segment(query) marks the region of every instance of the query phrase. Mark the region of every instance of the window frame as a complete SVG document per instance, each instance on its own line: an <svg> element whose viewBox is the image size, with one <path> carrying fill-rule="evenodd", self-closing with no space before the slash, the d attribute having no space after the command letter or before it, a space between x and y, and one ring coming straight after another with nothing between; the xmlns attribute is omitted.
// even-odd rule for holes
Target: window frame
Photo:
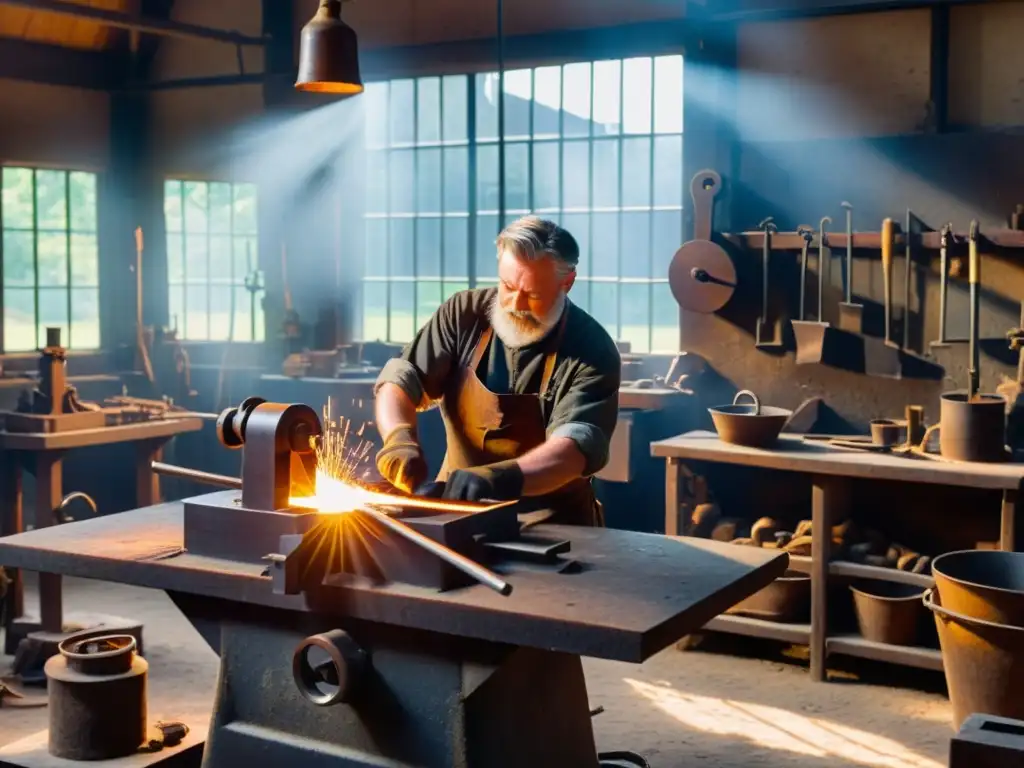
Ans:
<svg viewBox="0 0 1024 768"><path fill-rule="evenodd" d="M586 289L586 308L592 307L595 284L610 283L617 285L614 328L608 328L612 335L621 337L625 323L622 315L624 284L647 284L646 348L650 354L668 350L655 349L656 329L669 327L658 323L654 307L656 285L669 283L667 275L655 275L655 243L656 213L663 211L678 213L680 245L684 241L688 203L686 174L683 165L685 150L685 99L680 93L683 119L678 132L659 132L656 126L657 98L656 72L658 59L678 56L683 61L681 85L685 91L685 52L682 46L610 57L535 62L504 72L530 70L529 125L525 136L510 138L507 126L494 137L479 138L477 134L479 78L495 78L498 97L507 100L510 96L497 72L485 67L472 67L449 73L442 71L372 80L385 88L385 101L390 102L390 92L396 80L413 83L413 141L396 144L391 133L392 121L389 114L387 140L367 146L368 164L373 153L384 154L388 180L384 190L385 212L364 211L363 222L382 218L387 224L386 270L383 275L366 275L365 265L372 256L366 247L360 278L356 313L359 339L373 340L367 332L366 287L369 283L385 284L383 340L406 342L406 338L398 339L394 332L393 286L400 282L412 282L413 333L428 317L420 317L417 224L421 218L441 217L441 274L435 278L440 281L442 302L449 295L445 283L468 282L470 288L497 283L495 278L480 278L476 269L478 230L481 217L497 215L499 224L528 212L560 218L573 213L587 216L586 240L593 251L595 214L610 213L617 215L616 277L601 277L588 274L578 276L574 294ZM441 147L441 196L445 195L444 177L445 169L444 148L463 145L467 152L467 249L466 282L445 274L445 219L451 215L442 204L437 212L420 211L415 204L412 213L395 213L390 197L391 159L396 150L413 150L413 187L418 182L421 150ZM615 62L619 69L618 129L606 139L617 144L617 206L594 206L594 151L596 142L594 111L596 84L595 66L600 62ZM507 195L501 194L497 211L480 207L478 178L480 149L497 146L498 156L507 158L509 143L526 144L528 208L502 208ZM626 132L626 61L644 58L649 62L650 100L646 131ZM590 113L586 135L565 136L565 107L566 67L576 65L588 65ZM657 205L655 199L656 176L655 157L658 137L679 137L680 184L678 205ZM632 138L647 141L649 173L646 185L647 204L639 207L624 204L624 143ZM536 87L539 68L558 67L560 98L557 136L536 136ZM624 213L645 213L648 249L646 277L624 277ZM536 208L535 148L545 143L558 146L558 208ZM566 146L586 143L588 168L587 206L566 208L564 169ZM462 77L466 85L466 140L448 140L444 134L444 106L445 78ZM418 113L421 82L436 78L440 85L438 112L440 139L435 142L420 142ZM414 223L412 245L412 277L394 275L392 268L391 221L410 217ZM508 173L498 184L507 191ZM679 333L674 322L671 335L675 339Z"/></svg>
<svg viewBox="0 0 1024 768"><path fill-rule="evenodd" d="M266 341L266 315L259 298L266 296L266 281L260 263L260 247L261 239L259 210L260 190L257 182L248 178L213 178L204 174L188 173L164 173L161 200L161 214L163 218L163 249L165 258L167 321L169 327L174 317L172 291L180 290L182 315L187 315L188 309L187 297L189 288L187 264L188 256L187 240L190 234L205 236L207 274L204 282L206 290L206 338L188 338L188 324L185 316L178 318L180 326L175 328L180 342L191 345L229 343L229 338L212 338L212 299L215 287L230 287L237 297L239 288L249 293L245 281L248 274L235 276L234 242L236 238L245 238L254 242L253 265L262 286L257 293L255 304L250 298L249 304L252 314L249 319L252 338L237 338L237 324L235 338L230 343L239 344L259 344ZM206 184L206 230L200 233L189 233L186 227L186 184ZM210 189L211 185L227 185L231 196L230 221L227 233L213 233L210 226ZM226 237L232 243L230 283L216 283L210 278L211 256L211 240L216 237ZM251 187L253 191L255 228L252 233L238 233L235 229L234 191L241 186ZM166 209L168 183L177 183L180 188L179 194L181 230L169 229ZM181 245L182 281L172 280L170 273L170 255L169 240L171 235L178 235ZM234 320L238 320L239 308L236 303Z"/></svg>
<svg viewBox="0 0 1024 768"><path fill-rule="evenodd" d="M102 185L104 169L87 163L70 166L62 163L30 161L25 162L8 159L0 162L0 355L10 357L31 355L45 345L45 325L41 325L40 312L41 290L64 290L67 334L62 339L62 345L72 353L95 354L103 350L102 285L102 266L100 262L100 229ZM33 286L11 286L10 290L31 291L33 296L36 343L32 349L8 350L6 346L6 303L4 295L9 288L6 284L5 275L3 234L8 231L27 232L32 234L33 266ZM32 227L28 228L5 226L2 196L4 171L9 169L26 170L32 173ZM64 177L64 205L65 225L60 229L39 227L38 211L39 197L37 175L39 171L61 173ZM39 273L39 240L41 232L63 234L65 243L65 284L54 287L41 285ZM73 296L76 288L95 291L97 311L94 319L96 326L96 346L75 348L74 343ZM92 177L94 188L93 230L76 230L72 223L71 180L72 174L84 174ZM76 285L73 274L73 238L75 234L91 236L95 241L96 261L95 285Z"/></svg>

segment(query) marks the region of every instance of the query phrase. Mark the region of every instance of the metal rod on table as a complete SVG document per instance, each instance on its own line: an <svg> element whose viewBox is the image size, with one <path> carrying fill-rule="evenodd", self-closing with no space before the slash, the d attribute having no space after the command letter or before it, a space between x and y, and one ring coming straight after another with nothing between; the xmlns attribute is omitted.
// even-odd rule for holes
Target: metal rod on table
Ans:
<svg viewBox="0 0 1024 768"><path fill-rule="evenodd" d="M215 421L219 418L220 414L203 412L183 411L168 411L163 414L163 417L168 419L183 418L196 418Z"/></svg>
<svg viewBox="0 0 1024 768"><path fill-rule="evenodd" d="M242 489L242 479L229 476L211 473L156 461L152 461L151 466L152 471L158 474L183 478L206 484L237 489Z"/></svg>
<svg viewBox="0 0 1024 768"><path fill-rule="evenodd" d="M358 511L368 515L385 527L436 556L486 586L505 596L512 594L512 585L502 579L498 575L475 562L414 530L400 521L371 506L363 506Z"/></svg>

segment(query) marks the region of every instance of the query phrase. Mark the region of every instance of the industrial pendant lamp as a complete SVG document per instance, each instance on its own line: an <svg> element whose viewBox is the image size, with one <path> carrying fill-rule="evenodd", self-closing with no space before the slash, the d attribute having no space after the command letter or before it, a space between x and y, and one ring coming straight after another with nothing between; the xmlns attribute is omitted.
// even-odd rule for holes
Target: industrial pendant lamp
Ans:
<svg viewBox="0 0 1024 768"><path fill-rule="evenodd" d="M359 69L357 37L355 31L341 20L341 0L320 0L319 8L314 16L301 31L298 77L295 86L296 90L347 95L359 94L364 90Z"/></svg>

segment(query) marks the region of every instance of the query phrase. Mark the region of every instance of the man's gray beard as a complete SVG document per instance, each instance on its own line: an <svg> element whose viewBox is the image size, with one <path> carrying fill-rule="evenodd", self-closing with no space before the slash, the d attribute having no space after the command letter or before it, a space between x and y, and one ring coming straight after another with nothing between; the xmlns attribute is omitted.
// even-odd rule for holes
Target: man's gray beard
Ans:
<svg viewBox="0 0 1024 768"><path fill-rule="evenodd" d="M492 302L489 313L491 325L495 333L505 346L514 349L525 347L543 339L559 321L567 303L566 293L562 291L552 309L537 323L528 328L517 323L511 313L501 308L496 295ZM538 320L531 313L530 318Z"/></svg>

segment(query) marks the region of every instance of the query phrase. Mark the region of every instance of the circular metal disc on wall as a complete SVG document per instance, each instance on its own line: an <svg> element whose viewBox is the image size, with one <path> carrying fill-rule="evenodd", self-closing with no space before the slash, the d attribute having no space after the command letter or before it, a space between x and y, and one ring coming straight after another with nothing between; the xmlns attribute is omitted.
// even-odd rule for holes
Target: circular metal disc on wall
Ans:
<svg viewBox="0 0 1024 768"><path fill-rule="evenodd" d="M684 244L675 254L669 268L669 284L675 300L685 310L705 314L716 312L730 300L735 290L737 279L735 268L731 258L721 246L708 240L695 240Z"/></svg>

